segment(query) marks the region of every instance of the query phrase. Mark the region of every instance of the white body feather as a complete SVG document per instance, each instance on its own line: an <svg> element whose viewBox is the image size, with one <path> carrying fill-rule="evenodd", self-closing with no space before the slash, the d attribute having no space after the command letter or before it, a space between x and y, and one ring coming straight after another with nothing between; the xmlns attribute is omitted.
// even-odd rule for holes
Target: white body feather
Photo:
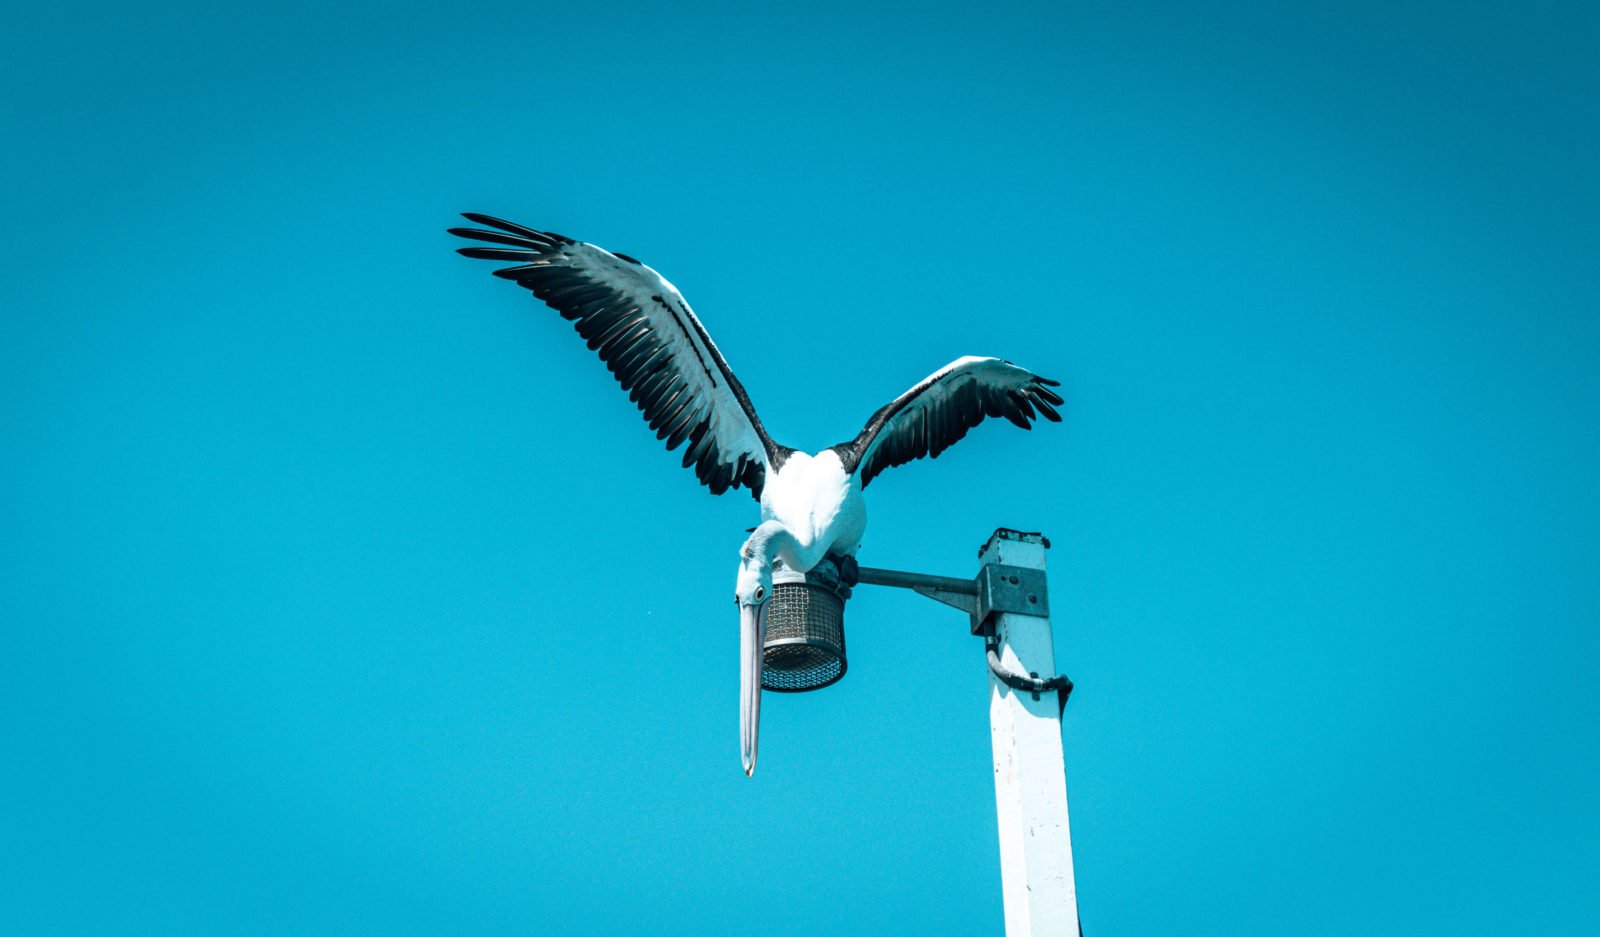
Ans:
<svg viewBox="0 0 1600 937"><path fill-rule="evenodd" d="M865 504L856 478L846 472L836 452L827 450L816 456L797 451L790 454L782 469L769 478L761 497L762 521L777 521L794 537L795 546L785 546L778 555L786 566L800 572L808 571L828 554L853 555L859 547L867 519Z"/></svg>

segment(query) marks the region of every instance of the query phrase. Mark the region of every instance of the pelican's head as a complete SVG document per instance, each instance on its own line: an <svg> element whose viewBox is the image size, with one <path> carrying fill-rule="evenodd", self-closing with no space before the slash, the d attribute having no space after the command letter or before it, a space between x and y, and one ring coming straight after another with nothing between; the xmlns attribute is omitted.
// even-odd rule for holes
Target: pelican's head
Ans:
<svg viewBox="0 0 1600 937"><path fill-rule="evenodd" d="M772 563L747 544L741 555L741 563L736 585L736 602L740 611L741 689L740 730L742 763L747 776L752 776L756 760L761 688L761 676L768 604L772 593Z"/></svg>
<svg viewBox="0 0 1600 937"><path fill-rule="evenodd" d="M772 569L770 564L761 562L755 558L742 555L740 568L736 582L736 601L741 609L763 606L770 597L772 589Z"/></svg>

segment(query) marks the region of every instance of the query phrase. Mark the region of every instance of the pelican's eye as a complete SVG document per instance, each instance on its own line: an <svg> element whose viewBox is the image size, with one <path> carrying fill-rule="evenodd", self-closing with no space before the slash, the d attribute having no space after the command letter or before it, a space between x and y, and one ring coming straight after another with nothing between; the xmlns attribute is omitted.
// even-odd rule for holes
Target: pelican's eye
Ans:
<svg viewBox="0 0 1600 937"><path fill-rule="evenodd" d="M765 596L765 588L759 585L754 592L754 599L758 602L762 600Z"/></svg>

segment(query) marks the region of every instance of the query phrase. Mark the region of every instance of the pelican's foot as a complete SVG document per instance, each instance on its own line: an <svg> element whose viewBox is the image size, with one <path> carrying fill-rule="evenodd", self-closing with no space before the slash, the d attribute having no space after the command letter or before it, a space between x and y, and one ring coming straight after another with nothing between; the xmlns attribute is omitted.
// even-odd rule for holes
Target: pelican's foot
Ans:
<svg viewBox="0 0 1600 937"><path fill-rule="evenodd" d="M848 555L837 558L837 565L841 583L848 588L852 588L859 583L859 565L854 556Z"/></svg>

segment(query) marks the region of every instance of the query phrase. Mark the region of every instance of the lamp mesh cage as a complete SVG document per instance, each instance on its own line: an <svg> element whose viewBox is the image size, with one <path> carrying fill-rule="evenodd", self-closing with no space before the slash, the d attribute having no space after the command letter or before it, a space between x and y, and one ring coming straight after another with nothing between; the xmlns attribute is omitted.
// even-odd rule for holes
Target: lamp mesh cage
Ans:
<svg viewBox="0 0 1600 937"><path fill-rule="evenodd" d="M831 556L805 575L787 571L775 571L767 615L767 632L763 650L762 685L764 689L779 692L799 692L819 689L837 682L846 673L847 665L843 620L844 605L850 594L850 588L842 584Z"/></svg>

